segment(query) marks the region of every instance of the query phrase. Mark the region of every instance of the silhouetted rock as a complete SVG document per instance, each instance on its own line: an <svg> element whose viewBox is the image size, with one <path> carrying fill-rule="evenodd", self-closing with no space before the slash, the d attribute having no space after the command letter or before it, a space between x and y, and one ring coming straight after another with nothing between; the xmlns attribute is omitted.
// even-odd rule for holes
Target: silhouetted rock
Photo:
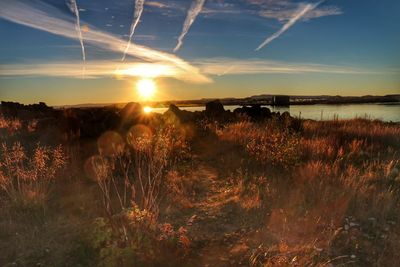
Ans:
<svg viewBox="0 0 400 267"><path fill-rule="evenodd" d="M4 115L10 117L20 117L20 116L28 118L28 117L32 118L34 117L52 115L55 111L52 107L48 107L44 102L39 102L39 104L24 105L17 102L13 102L1 101L1 110L3 114ZM28 114L28 116L25 115Z"/></svg>
<svg viewBox="0 0 400 267"><path fill-rule="evenodd" d="M141 118L143 118L143 114L144 114L142 105L138 103L131 102L127 104L126 104L124 108L119 112L120 118L120 124L122 128L127 127L130 125L136 124L136 123L140 122Z"/></svg>
<svg viewBox="0 0 400 267"><path fill-rule="evenodd" d="M259 105L253 105L249 107L247 106L243 106L242 108L238 108L234 110L235 115L236 114L245 115L249 117L254 120L261 120L268 119L272 117L272 114L269 108L263 107L262 107Z"/></svg>
<svg viewBox="0 0 400 267"><path fill-rule="evenodd" d="M167 121L172 122L175 120L177 120L181 123L185 123L191 121L193 121L195 115L194 114L194 113L184 110L180 110L176 105L172 104L168 107L170 108L164 113L165 118L166 116Z"/></svg>
<svg viewBox="0 0 400 267"><path fill-rule="evenodd" d="M206 103L205 114L209 117L218 117L222 116L225 112L225 110L222 104L219 100L216 100Z"/></svg>
<svg viewBox="0 0 400 267"><path fill-rule="evenodd" d="M279 117L280 122L287 128L293 131L298 132L302 131L303 127L302 126L302 121L299 119L291 116L289 112L288 111L284 111Z"/></svg>
<svg viewBox="0 0 400 267"><path fill-rule="evenodd" d="M124 108L120 111L121 118L124 120L125 119L130 119L139 117L143 112L143 107L138 103L131 102L127 104L126 104Z"/></svg>
<svg viewBox="0 0 400 267"><path fill-rule="evenodd" d="M176 106L177 105L171 104L169 106L168 112L169 111L177 115L178 114L182 111Z"/></svg>

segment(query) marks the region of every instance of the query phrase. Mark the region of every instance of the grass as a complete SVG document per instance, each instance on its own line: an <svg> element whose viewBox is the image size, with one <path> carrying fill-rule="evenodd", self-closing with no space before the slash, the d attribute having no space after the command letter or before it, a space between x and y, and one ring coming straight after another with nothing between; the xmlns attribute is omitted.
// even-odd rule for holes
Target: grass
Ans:
<svg viewBox="0 0 400 267"><path fill-rule="evenodd" d="M40 263L49 266L146 266L242 266L394 266L399 255L400 216L399 207L400 173L400 124L360 119L327 121L298 120L289 118L276 118L262 122L253 122L242 118L230 123L205 123L182 125L177 121L170 121L160 116L146 124L134 125L126 131L107 131L97 139L81 143L82 147L95 147L85 151L85 161L72 168L61 147L38 145L35 139L25 137L41 135L33 124L19 119L6 119L0 116L0 131L10 134L2 139L0 177L2 214L0 235L2 254L0 261L2 265L32 266ZM46 209L46 213L33 209L26 203L37 203ZM22 210L12 203L25 203Z"/></svg>
<svg viewBox="0 0 400 267"><path fill-rule="evenodd" d="M236 188L241 189L241 203L257 203L248 207L261 207L269 210L266 216L267 223L263 230L268 237L259 242L258 253L268 255L261 258L256 255L252 255L254 265L272 266L290 264L295 260L301 265L323 265L336 257L339 263L354 264L389 264L392 260L377 244L388 243L397 247L392 241L384 241L389 236L382 233L382 228L393 231L391 235L398 235L399 228L393 223L399 221L398 204L399 177L399 153L400 138L398 125L358 119L359 120L317 122L313 121L303 121L301 129L295 131L289 127L284 128L276 121L261 123L243 121L214 128L220 139L236 146L234 153L242 159L227 162L223 169L231 169L236 181ZM370 225L371 221L378 222L379 227ZM283 254L279 245L286 247ZM363 248L364 243L368 244L368 249ZM271 243L271 234L276 241Z"/></svg>
<svg viewBox="0 0 400 267"><path fill-rule="evenodd" d="M26 207L27 206L39 206L44 207L47 198L51 187L59 171L65 164L65 157L60 146L53 149L38 145L33 151L31 155L28 155L20 143L16 142L10 147L5 143L2 144L0 162L0 187L7 197L9 202L16 206Z"/></svg>

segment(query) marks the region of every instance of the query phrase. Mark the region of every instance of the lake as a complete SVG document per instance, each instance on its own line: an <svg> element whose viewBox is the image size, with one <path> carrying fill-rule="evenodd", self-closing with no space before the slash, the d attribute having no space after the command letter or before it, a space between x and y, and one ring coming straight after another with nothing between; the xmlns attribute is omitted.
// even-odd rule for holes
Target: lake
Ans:
<svg viewBox="0 0 400 267"><path fill-rule="evenodd" d="M331 120L335 117L342 119L364 118L371 119L378 119L384 121L400 122L400 103L383 103L381 104L353 104L331 105L322 104L312 105L295 105L288 107L282 107L264 106L271 109L271 111L278 112L276 111L283 112L288 111L293 116L308 119L321 120ZM180 107L180 109L190 111L201 111L205 109L204 105L195 107ZM163 113L169 108L154 108L152 112ZM224 109L232 111L241 106L224 106Z"/></svg>

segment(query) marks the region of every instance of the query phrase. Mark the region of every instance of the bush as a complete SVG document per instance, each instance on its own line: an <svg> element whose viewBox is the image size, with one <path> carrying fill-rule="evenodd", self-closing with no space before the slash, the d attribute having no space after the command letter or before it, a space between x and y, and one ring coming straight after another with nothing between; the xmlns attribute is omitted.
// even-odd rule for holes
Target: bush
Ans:
<svg viewBox="0 0 400 267"><path fill-rule="evenodd" d="M276 122L269 122L261 124L257 124L246 121L242 122L230 124L218 132L221 139L233 142L245 148L245 150L250 156L263 165L271 166L283 169L289 169L299 161L299 148L300 138L296 133L292 133L288 128L278 126Z"/></svg>
<svg viewBox="0 0 400 267"><path fill-rule="evenodd" d="M184 158L187 152L186 140L174 126L166 125L154 130L144 125L136 125L129 130L126 137L126 142L117 132L106 132L98 140L99 154L88 159L85 165L86 173L96 181L100 189L107 219L98 219L95 236L95 247L98 247L102 263L106 266L122 265L142 262L150 258L154 260L164 249L171 250L187 249L189 242L184 228L175 231L171 224L158 224L159 204L163 194L161 190L164 178L169 170L173 169L176 163Z"/></svg>
<svg viewBox="0 0 400 267"><path fill-rule="evenodd" d="M50 188L56 177L58 172L65 164L65 158L61 146L54 148L43 147L39 145L34 149L32 153L27 153L24 148L20 143L16 142L9 148L4 142L1 147L0 162L0 186L1 190L7 197L11 201L15 204L21 204L24 206L37 204L43 206L48 196Z"/></svg>

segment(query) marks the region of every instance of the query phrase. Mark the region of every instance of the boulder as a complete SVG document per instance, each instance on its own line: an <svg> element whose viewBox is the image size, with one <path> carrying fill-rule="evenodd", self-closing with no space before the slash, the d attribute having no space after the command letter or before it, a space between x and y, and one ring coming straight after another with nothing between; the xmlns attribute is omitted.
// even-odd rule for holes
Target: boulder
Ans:
<svg viewBox="0 0 400 267"><path fill-rule="evenodd" d="M194 113L188 111L182 110L179 109L176 105L172 104L169 107L169 108L164 114L167 119L171 122L174 121L178 121L181 123L189 122L193 120L194 116Z"/></svg>
<svg viewBox="0 0 400 267"><path fill-rule="evenodd" d="M267 119L271 118L272 114L269 108L263 107L262 107L259 105L253 105L249 107L247 106L243 106L242 108L238 108L234 110L235 115L236 114L245 115L256 121L261 120Z"/></svg>
<svg viewBox="0 0 400 267"><path fill-rule="evenodd" d="M126 104L124 108L120 111L120 115L122 119L136 118L140 116L143 112L143 108L139 103L131 102L127 104Z"/></svg>
<svg viewBox="0 0 400 267"><path fill-rule="evenodd" d="M206 116L211 117L218 117L222 116L225 112L225 110L222 104L219 100L216 100L206 103L205 112Z"/></svg>

